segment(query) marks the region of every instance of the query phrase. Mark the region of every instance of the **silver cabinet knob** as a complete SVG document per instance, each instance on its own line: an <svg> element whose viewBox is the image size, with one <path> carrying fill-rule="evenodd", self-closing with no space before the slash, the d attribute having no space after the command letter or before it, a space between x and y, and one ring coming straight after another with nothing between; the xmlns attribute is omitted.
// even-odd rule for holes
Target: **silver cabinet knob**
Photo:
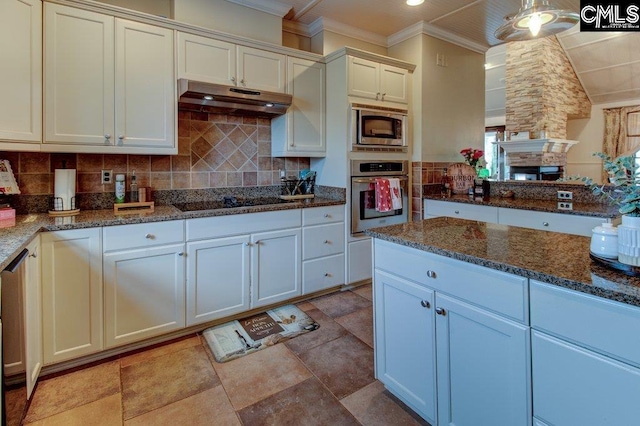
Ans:
<svg viewBox="0 0 640 426"><path fill-rule="evenodd" d="M327 213L325 214L324 215L325 218L330 218L331 216Z"/></svg>
<svg viewBox="0 0 640 426"><path fill-rule="evenodd" d="M256 240L254 244L256 245L260 245L263 244L261 240Z"/></svg>
<svg viewBox="0 0 640 426"><path fill-rule="evenodd" d="M374 99L379 100L380 96L380 92L377 92L376 94L376 98Z"/></svg>
<svg viewBox="0 0 640 426"><path fill-rule="evenodd" d="M432 270L428 270L427 273L427 277L435 279L437 276L436 272Z"/></svg>
<svg viewBox="0 0 640 426"><path fill-rule="evenodd" d="M459 210L455 210L454 212L455 214L459 214Z"/></svg>
<svg viewBox="0 0 640 426"><path fill-rule="evenodd" d="M235 77L231 77L231 79L230 80L235 83L236 82L236 78Z"/></svg>
<svg viewBox="0 0 640 426"><path fill-rule="evenodd" d="M437 307L435 311L437 312L435 313L442 316L446 316L446 312L444 308Z"/></svg>
<svg viewBox="0 0 640 426"><path fill-rule="evenodd" d="M145 233L145 238L148 239L155 239L155 236L153 234L147 233L146 235Z"/></svg>
<svg viewBox="0 0 640 426"><path fill-rule="evenodd" d="M331 275L331 274L327 272L327 273L324 274L325 277L330 277Z"/></svg>
<svg viewBox="0 0 640 426"><path fill-rule="evenodd" d="M251 247L253 244L249 242L245 243L245 246Z"/></svg>
<svg viewBox="0 0 640 426"><path fill-rule="evenodd" d="M430 308L430 302L425 300L422 300L421 302L421 306L425 308Z"/></svg>
<svg viewBox="0 0 640 426"><path fill-rule="evenodd" d="M549 223L547 222L543 222L542 225L546 227L550 226L549 225Z"/></svg>
<svg viewBox="0 0 640 426"><path fill-rule="evenodd" d="M125 136L123 135L119 135L118 138L120 140L124 140L125 138Z"/></svg>
<svg viewBox="0 0 640 426"><path fill-rule="evenodd" d="M328 240L324 240L324 244L330 244L330 241Z"/></svg>
<svg viewBox="0 0 640 426"><path fill-rule="evenodd" d="M384 98L386 95L386 93L382 93L382 100L384 100Z"/></svg>
<svg viewBox="0 0 640 426"><path fill-rule="evenodd" d="M111 135L110 134L106 134L104 135L105 139L109 140L111 137Z"/></svg>
<svg viewBox="0 0 640 426"><path fill-rule="evenodd" d="M33 258L37 258L38 254L37 256L37 252L33 252L35 253L31 253L29 256Z"/></svg>
<svg viewBox="0 0 640 426"><path fill-rule="evenodd" d="M184 256L184 252L180 252L179 251L178 256Z"/></svg>
<svg viewBox="0 0 640 426"><path fill-rule="evenodd" d="M243 85L245 85L245 80L243 79L245 78L241 79L240 83Z"/></svg>

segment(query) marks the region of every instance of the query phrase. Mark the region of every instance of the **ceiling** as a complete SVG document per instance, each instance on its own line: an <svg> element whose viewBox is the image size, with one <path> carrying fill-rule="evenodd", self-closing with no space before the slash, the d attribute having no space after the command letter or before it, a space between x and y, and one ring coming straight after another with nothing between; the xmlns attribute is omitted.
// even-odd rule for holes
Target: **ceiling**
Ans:
<svg viewBox="0 0 640 426"><path fill-rule="evenodd" d="M516 14L522 4L520 0L426 0L422 5L414 7L407 6L404 0L259 0L261 4L270 3L291 8L285 16L286 20L309 26L321 18L367 32L388 38L415 24L421 23L439 33L452 34L451 40L463 39L483 48L500 45L501 41L494 38L493 33L503 22L505 16ZM640 99L640 32L614 33L580 33L576 27L557 36L593 104L598 104ZM580 0L552 0L557 7L578 12L580 8ZM249 3L257 0L234 0Z"/></svg>

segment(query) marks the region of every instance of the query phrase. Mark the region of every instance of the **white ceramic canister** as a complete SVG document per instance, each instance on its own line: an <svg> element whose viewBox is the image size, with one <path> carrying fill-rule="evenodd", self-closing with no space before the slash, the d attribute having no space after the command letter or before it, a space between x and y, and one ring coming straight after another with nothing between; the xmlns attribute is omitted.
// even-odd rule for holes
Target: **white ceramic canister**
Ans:
<svg viewBox="0 0 640 426"><path fill-rule="evenodd" d="M625 264L636 266L640 266L640 217L634 217L626 215L623 215L621 225L618 226L618 261Z"/></svg>
<svg viewBox="0 0 640 426"><path fill-rule="evenodd" d="M592 231L592 235L590 247L590 251L595 255L607 258L616 259L618 256L618 231L616 227L614 227L612 223L602 223L602 225L594 227Z"/></svg>

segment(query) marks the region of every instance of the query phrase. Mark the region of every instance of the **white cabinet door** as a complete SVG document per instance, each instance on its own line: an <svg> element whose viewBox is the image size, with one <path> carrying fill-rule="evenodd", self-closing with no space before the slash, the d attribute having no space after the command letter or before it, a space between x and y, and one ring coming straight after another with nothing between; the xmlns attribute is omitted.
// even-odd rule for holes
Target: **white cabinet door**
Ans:
<svg viewBox="0 0 640 426"><path fill-rule="evenodd" d="M535 416L550 425L630 425L637 424L640 417L640 406L637 401L640 390L640 369L628 365L534 330L532 338L533 378L533 410Z"/></svg>
<svg viewBox="0 0 640 426"><path fill-rule="evenodd" d="M376 270L374 276L376 372L377 378L389 389L415 410L431 424L436 424L436 368L434 292L426 287L384 272Z"/></svg>
<svg viewBox="0 0 640 426"><path fill-rule="evenodd" d="M40 236L38 235L27 247L29 254L26 265L26 275L24 284L25 296L24 300L25 312L25 338L26 378L27 398L31 396L41 370L43 363L42 330L42 297L41 276L40 253Z"/></svg>
<svg viewBox="0 0 640 426"><path fill-rule="evenodd" d="M250 302L249 297L250 275L250 235L241 236L187 243L187 296L186 307L187 311L186 320L188 326L209 321L249 310Z"/></svg>
<svg viewBox="0 0 640 426"><path fill-rule="evenodd" d="M2 66L0 66L0 133L0 141L9 141L5 144L0 142L0 149L39 150L39 144L42 138L42 4L40 0L3 0L0 4L0 50L2 58ZM19 144L15 142L32 142L32 144Z"/></svg>
<svg viewBox="0 0 640 426"><path fill-rule="evenodd" d="M115 115L115 147L172 148L175 144L175 132L176 84L174 73L173 30L162 28L121 19L116 19L115 36Z"/></svg>
<svg viewBox="0 0 640 426"><path fill-rule="evenodd" d="M292 104L287 113L272 120L271 128L272 134L272 156L276 157L291 156L303 156L322 157L326 154L325 137L325 64L297 58L287 57L287 73L288 79L287 92L293 96Z"/></svg>
<svg viewBox="0 0 640 426"><path fill-rule="evenodd" d="M271 304L282 301L301 295L301 249L300 245L301 237L301 232L299 228L253 234L251 238L252 250L252 288L251 292L252 308Z"/></svg>
<svg viewBox="0 0 640 426"><path fill-rule="evenodd" d="M355 57L349 57L348 62L348 95L377 100L380 98L379 86L380 78L380 64L368 60Z"/></svg>
<svg viewBox="0 0 640 426"><path fill-rule="evenodd" d="M502 425L506 426L529 425L531 421L530 334L529 328L450 297L436 294L437 373L438 381L438 424L462 426L473 425Z"/></svg>
<svg viewBox="0 0 640 426"><path fill-rule="evenodd" d="M284 93L286 86L286 55L275 53L243 46L238 46L237 51L237 67L238 77L237 86L260 90Z"/></svg>
<svg viewBox="0 0 640 426"><path fill-rule="evenodd" d="M44 47L45 99L45 144L110 146L114 136L114 17L49 3L45 3Z"/></svg>
<svg viewBox="0 0 640 426"><path fill-rule="evenodd" d="M42 296L43 352L45 365L70 359L100 351L103 347L103 317L102 254L101 235L99 227L74 230L49 232L43 233L41 238Z"/></svg>
<svg viewBox="0 0 640 426"><path fill-rule="evenodd" d="M184 243L143 249L108 253L104 255L105 333L105 346L109 348L141 340L185 327L184 290L185 270Z"/></svg>
<svg viewBox="0 0 640 426"><path fill-rule="evenodd" d="M178 78L190 79L196 81L228 85L234 85L236 81L236 45L231 43L186 33L178 32L177 35L178 45L177 49L178 71Z"/></svg>
<svg viewBox="0 0 640 426"><path fill-rule="evenodd" d="M380 64L380 84L381 100L388 102L395 102L404 104L408 104L408 71L404 69L385 64Z"/></svg>

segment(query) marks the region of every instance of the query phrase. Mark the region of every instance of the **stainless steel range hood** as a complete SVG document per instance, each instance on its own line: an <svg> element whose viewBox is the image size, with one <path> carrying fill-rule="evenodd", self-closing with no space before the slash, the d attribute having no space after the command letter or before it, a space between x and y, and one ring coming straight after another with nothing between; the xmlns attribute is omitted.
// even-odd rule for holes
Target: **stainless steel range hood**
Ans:
<svg viewBox="0 0 640 426"><path fill-rule="evenodd" d="M274 92L269 92L216 84L199 82L185 79L178 79L178 109L183 110L212 113L246 115L268 117L270 118L285 114L292 102L292 95Z"/></svg>

